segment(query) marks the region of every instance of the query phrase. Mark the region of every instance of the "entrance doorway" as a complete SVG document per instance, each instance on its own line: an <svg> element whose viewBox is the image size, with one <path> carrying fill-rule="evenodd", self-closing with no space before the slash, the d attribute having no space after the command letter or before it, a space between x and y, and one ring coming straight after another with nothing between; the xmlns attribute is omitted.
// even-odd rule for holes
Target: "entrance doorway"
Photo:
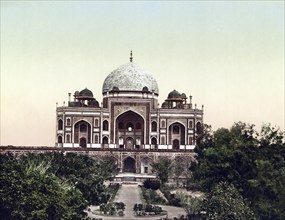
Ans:
<svg viewBox="0 0 285 220"><path fill-rule="evenodd" d="M123 165L123 172L137 173L136 172L136 170L135 161L136 163L135 159L131 158L132 157L128 157L124 160Z"/></svg>
<svg viewBox="0 0 285 220"><path fill-rule="evenodd" d="M173 149L179 149L179 140L175 139L174 141L173 139Z"/></svg>
<svg viewBox="0 0 285 220"><path fill-rule="evenodd" d="M86 148L87 147L86 138L82 137L81 139L80 137L80 145L82 148Z"/></svg>
<svg viewBox="0 0 285 220"><path fill-rule="evenodd" d="M126 148L129 149L133 149L134 143L134 142L133 138L130 137L126 139Z"/></svg>

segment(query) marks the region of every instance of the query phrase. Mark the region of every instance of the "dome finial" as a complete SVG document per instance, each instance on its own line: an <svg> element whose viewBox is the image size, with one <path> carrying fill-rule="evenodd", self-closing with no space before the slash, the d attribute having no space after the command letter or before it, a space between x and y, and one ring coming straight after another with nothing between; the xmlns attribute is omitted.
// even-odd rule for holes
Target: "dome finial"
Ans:
<svg viewBox="0 0 285 220"><path fill-rule="evenodd" d="M132 49L130 52L130 62L134 61L133 60L132 53Z"/></svg>

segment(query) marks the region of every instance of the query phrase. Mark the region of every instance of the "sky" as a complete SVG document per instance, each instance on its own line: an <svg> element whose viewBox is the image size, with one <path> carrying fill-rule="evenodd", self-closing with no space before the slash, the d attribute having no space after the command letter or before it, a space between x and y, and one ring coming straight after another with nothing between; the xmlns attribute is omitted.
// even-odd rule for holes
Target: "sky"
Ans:
<svg viewBox="0 0 285 220"><path fill-rule="evenodd" d="M229 128L238 121L256 125L257 131L264 124L269 124L284 130L284 1L67 1L1 1L1 134L0 145L31 146L53 146L55 142L56 112L56 103L61 106L68 101L68 93L87 88L91 90L98 101L102 102L102 85L108 74L121 65L129 62L129 52L133 51L134 62L152 73L158 83L160 92L159 99L160 105L167 97L168 93L175 89L180 92L193 97L193 103L197 103L198 109L204 104L204 123L211 125L214 130L222 127Z"/></svg>

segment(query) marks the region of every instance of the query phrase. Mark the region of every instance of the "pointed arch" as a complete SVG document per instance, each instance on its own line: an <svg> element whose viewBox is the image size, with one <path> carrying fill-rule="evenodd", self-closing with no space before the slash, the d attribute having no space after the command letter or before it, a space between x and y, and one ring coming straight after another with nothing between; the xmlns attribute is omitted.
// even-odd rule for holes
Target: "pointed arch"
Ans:
<svg viewBox="0 0 285 220"><path fill-rule="evenodd" d="M119 148L125 148L132 149L134 148L139 149L145 142L146 141L144 136L145 132L145 121L144 117L140 114L136 112L131 110L127 110L117 116L115 120L114 127L115 125L114 134L116 144L118 144Z"/></svg>
<svg viewBox="0 0 285 220"><path fill-rule="evenodd" d="M58 121L58 130L63 130L63 121L64 120L60 119Z"/></svg>
<svg viewBox="0 0 285 220"><path fill-rule="evenodd" d="M109 129L109 122L106 120L104 120L103 123L103 131L108 131Z"/></svg>
<svg viewBox="0 0 285 220"><path fill-rule="evenodd" d="M74 133L74 143L78 143L80 147L87 147L87 144L91 143L91 133L92 133L91 129L92 127L90 123L85 120L79 120L75 122L73 127ZM84 138L86 139L81 139ZM86 145L85 143L86 141Z"/></svg>
<svg viewBox="0 0 285 220"><path fill-rule="evenodd" d="M136 160L132 157L128 156L130 157L126 157L123 162L123 172L137 173L136 172Z"/></svg>
<svg viewBox="0 0 285 220"><path fill-rule="evenodd" d="M57 139L58 144L62 144L63 142L63 138L60 134Z"/></svg>
<svg viewBox="0 0 285 220"><path fill-rule="evenodd" d="M154 120L151 124L151 130L152 132L156 132L157 130L157 122L155 121Z"/></svg>
<svg viewBox="0 0 285 220"><path fill-rule="evenodd" d="M142 158L141 161L141 165L140 163L141 169L141 173L150 174L152 173L152 167L153 159L152 159L149 157L146 156Z"/></svg>
<svg viewBox="0 0 285 220"><path fill-rule="evenodd" d="M186 141L186 135L185 131L186 131L185 125L179 122L175 122L171 124L170 124L168 128L168 143L171 144L172 144L173 149L179 149L180 145L185 145Z"/></svg>

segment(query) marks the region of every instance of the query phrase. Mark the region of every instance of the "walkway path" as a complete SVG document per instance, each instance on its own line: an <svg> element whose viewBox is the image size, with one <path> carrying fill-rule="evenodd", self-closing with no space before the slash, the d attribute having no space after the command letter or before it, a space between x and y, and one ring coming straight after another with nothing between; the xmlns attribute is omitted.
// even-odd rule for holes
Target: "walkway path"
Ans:
<svg viewBox="0 0 285 220"><path fill-rule="evenodd" d="M132 219L134 218L133 209L135 203L142 203L140 197L138 186L137 184L122 184L122 185L115 199L116 202L121 202L125 203L125 213L124 218L127 219Z"/></svg>
<svg viewBox="0 0 285 220"><path fill-rule="evenodd" d="M140 197L138 184L123 184L122 185L115 199L115 202L121 202L125 203L125 210L124 214L126 214L122 217L109 217L96 215L89 212L88 216L92 218L101 218L104 220L116 220L125 219L130 220L135 219L133 212L133 208L135 203L142 203ZM181 215L185 215L185 211L181 208L169 206L165 206L159 205L163 208L161 209L168 211L168 218L172 219ZM167 216L161 216L159 217L144 217L146 218L140 217L136 218L136 219L145 220L143 219L150 220L156 220Z"/></svg>

